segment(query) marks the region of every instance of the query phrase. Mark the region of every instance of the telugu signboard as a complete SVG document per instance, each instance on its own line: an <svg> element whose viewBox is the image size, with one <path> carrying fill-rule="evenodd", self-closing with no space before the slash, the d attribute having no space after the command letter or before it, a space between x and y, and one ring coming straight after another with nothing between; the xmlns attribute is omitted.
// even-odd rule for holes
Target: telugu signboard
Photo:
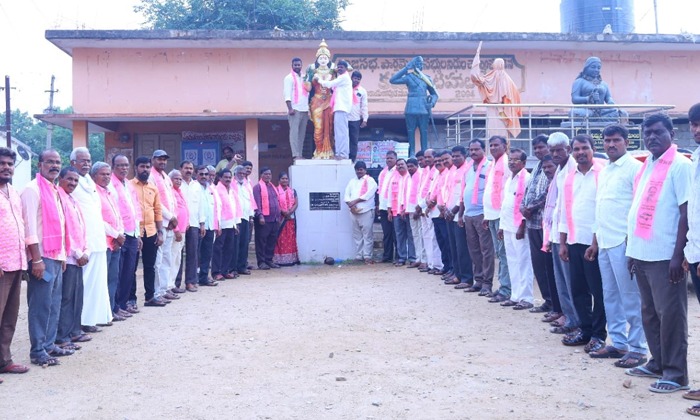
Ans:
<svg viewBox="0 0 700 420"><path fill-rule="evenodd" d="M415 56L384 54L337 54L333 57L335 62L342 59L348 61L353 68L363 73L362 84L368 92L368 98L370 102L391 102L402 103L406 101L407 90L405 85L393 85L389 83L390 78L405 66ZM479 93L471 80L470 75L474 55L444 54L446 55L422 55L424 62L424 73L431 77L440 96L439 102L482 102ZM501 55L481 55L480 72L486 75L491 69L491 65L496 58L502 58L505 62L505 70L519 87L520 92L525 92L525 67L517 62L514 55L505 54Z"/></svg>
<svg viewBox="0 0 700 420"><path fill-rule="evenodd" d="M629 151L633 151L642 150L641 126L635 125L633 126L626 126L629 132L628 138L630 143L627 149ZM604 128L589 128L587 131L585 128L581 128L576 131L576 134L589 134L594 140L595 147L597 152L604 152L603 143L603 132Z"/></svg>
<svg viewBox="0 0 700 420"><path fill-rule="evenodd" d="M311 211L318 210L330 210L332 211L341 209L340 204L340 192L309 192L309 205Z"/></svg>

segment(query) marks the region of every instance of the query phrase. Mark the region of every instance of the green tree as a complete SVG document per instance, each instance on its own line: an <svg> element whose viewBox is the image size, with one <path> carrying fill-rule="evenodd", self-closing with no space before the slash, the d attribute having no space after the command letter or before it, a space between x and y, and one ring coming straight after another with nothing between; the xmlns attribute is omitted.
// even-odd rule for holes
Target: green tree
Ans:
<svg viewBox="0 0 700 420"><path fill-rule="evenodd" d="M144 26L149 29L166 29L189 30L199 29L218 30L271 30L275 28L285 30L342 30L340 14L349 5L349 0L141 0L141 4L135 7L135 11L142 13L146 19Z"/></svg>
<svg viewBox="0 0 700 420"><path fill-rule="evenodd" d="M46 148L47 128L48 128L46 123L36 120L26 112L16 109L11 112L11 128L13 137L29 146L35 154L32 159L32 176L37 172L38 154ZM54 126L54 130L52 136L52 147L58 151L62 158L64 166L69 165L69 157L73 147L72 146L73 139L72 130L58 126ZM100 133L94 133L89 135L89 148L93 162L104 160L105 156L104 147L104 134ZM55 113L64 113L68 114L73 113L72 107L64 109L58 109ZM2 112L0 121L5 121L5 113Z"/></svg>

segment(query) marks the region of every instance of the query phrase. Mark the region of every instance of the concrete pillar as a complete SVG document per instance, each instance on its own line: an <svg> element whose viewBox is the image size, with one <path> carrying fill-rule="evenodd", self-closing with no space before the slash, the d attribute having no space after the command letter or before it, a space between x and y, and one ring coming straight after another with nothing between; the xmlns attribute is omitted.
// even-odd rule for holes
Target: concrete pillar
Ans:
<svg viewBox="0 0 700 420"><path fill-rule="evenodd" d="M73 148L82 147L88 147L88 121L73 121Z"/></svg>
<svg viewBox="0 0 700 420"><path fill-rule="evenodd" d="M259 133L258 126L258 118L250 118L246 119L245 142L245 146L246 154L245 158L253 164L253 170L250 177L251 182L256 183L258 182L259 166L259 153L258 140L259 142L258 133Z"/></svg>

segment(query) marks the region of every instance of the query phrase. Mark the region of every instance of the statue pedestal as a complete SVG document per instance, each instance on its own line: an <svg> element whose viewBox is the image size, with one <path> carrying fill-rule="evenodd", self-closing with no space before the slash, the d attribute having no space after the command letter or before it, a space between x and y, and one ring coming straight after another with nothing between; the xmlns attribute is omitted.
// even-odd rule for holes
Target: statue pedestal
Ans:
<svg viewBox="0 0 700 420"><path fill-rule="evenodd" d="M290 181L298 196L299 204L296 212L297 224L297 240L300 261L304 263L313 262L322 262L325 257L348 259L355 257L350 212L344 201L344 193L349 180L356 176L351 160L298 160L289 169Z"/></svg>

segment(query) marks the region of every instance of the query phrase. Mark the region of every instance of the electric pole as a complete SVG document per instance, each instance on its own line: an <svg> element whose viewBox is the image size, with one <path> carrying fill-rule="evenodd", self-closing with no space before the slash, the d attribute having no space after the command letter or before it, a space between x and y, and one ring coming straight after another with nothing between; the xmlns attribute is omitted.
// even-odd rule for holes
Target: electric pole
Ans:
<svg viewBox="0 0 700 420"><path fill-rule="evenodd" d="M9 75L5 75L5 85L4 89L5 91L6 113L6 147L11 149L12 145L11 136L11 117L10 94L10 79Z"/></svg>
<svg viewBox="0 0 700 420"><path fill-rule="evenodd" d="M54 93L58 93L58 90L54 90L55 75L52 75L51 80L51 86L50 90L44 92L50 93L50 101L49 108L45 112L50 114L54 113L53 103ZM51 149L52 136L54 125L48 122L47 132L46 149Z"/></svg>

